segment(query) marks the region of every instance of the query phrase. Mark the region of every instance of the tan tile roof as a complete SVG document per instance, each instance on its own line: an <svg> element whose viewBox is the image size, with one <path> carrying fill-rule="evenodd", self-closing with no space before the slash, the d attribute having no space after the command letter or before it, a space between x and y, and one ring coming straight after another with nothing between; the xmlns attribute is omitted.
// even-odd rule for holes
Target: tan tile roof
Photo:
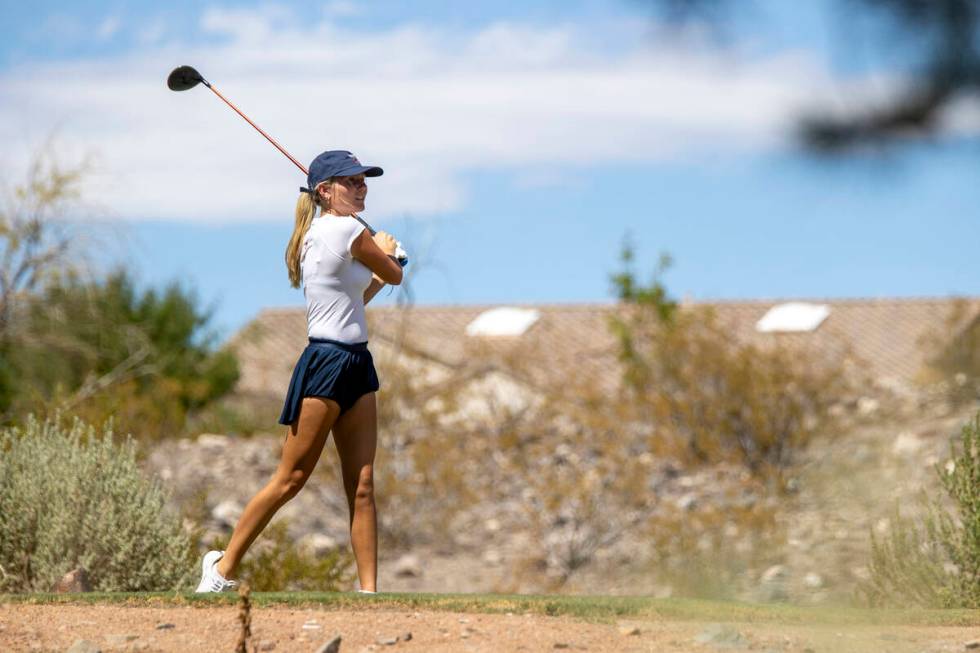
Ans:
<svg viewBox="0 0 980 653"><path fill-rule="evenodd" d="M605 386L617 382L619 373L616 357L616 344L607 324L622 305L610 304L525 305L540 312L541 318L520 337L467 337L465 327L481 313L496 306L417 306L407 309L385 307L368 309L371 340L402 344L407 351L455 367L500 366L536 385L559 382L571 375L599 380ZM736 339L762 346L778 341L793 345L807 345L828 356L848 344L873 375L911 383L924 364L926 354L918 341L929 332L941 333L954 306L955 298L885 298L881 299L832 299L721 301L689 304L695 306L711 306ZM284 393L292 366L307 341L304 308L265 309L230 342L238 353L242 367L239 391ZM830 316L813 333L771 334L755 332L755 324L770 308L787 300L830 305ZM955 328L980 320L980 297L966 298L966 318Z"/></svg>

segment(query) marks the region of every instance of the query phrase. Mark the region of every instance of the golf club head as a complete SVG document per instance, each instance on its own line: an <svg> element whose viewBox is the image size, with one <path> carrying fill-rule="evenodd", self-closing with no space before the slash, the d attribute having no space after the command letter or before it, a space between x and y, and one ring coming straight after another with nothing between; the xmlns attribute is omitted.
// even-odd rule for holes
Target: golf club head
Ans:
<svg viewBox="0 0 980 653"><path fill-rule="evenodd" d="M167 78L167 84L171 91L184 91L192 88L201 83L208 84L196 69L190 66L185 65L174 69Z"/></svg>

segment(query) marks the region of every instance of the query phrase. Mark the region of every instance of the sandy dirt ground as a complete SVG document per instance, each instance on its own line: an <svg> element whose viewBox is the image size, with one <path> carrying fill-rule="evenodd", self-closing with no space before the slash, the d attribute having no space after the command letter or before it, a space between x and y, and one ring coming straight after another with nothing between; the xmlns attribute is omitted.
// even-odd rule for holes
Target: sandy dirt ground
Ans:
<svg viewBox="0 0 980 653"><path fill-rule="evenodd" d="M349 611L264 607L252 609L252 638L249 650L312 653L339 634L342 638L341 653L372 651L415 652L593 651L599 653L617 651L693 651L697 652L743 650L769 652L826 653L925 653L955 651L980 651L980 628L885 626L865 627L821 625L713 624L690 621L621 621L615 624L589 623L566 617L516 614L497 615L383 610ZM0 651L87 651L233 652L240 632L237 607L143 607L9 604L0 606Z"/></svg>

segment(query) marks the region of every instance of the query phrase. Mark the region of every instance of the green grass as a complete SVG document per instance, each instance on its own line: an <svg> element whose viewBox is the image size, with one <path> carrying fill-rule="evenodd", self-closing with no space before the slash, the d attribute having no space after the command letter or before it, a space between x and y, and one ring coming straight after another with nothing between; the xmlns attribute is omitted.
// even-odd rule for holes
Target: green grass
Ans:
<svg viewBox="0 0 980 653"><path fill-rule="evenodd" d="M960 626L980 626L980 610L875 610L839 607L806 607L781 604L760 604L672 598L530 595L385 593L374 595L362 595L351 593L293 592L259 592L250 594L254 606L316 607L322 609L424 610L475 613L528 613L552 616L567 616L594 622L610 622L620 618L759 623L802 624ZM146 607L235 605L239 597L233 593L199 595L189 592L174 593L0 594L0 603L44 604L115 605Z"/></svg>

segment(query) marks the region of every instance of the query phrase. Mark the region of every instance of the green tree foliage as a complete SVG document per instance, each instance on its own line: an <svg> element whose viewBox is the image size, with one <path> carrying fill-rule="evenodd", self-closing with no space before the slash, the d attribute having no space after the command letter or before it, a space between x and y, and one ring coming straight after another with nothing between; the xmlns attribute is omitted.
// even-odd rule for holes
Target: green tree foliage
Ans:
<svg viewBox="0 0 980 653"><path fill-rule="evenodd" d="M89 249L98 239L98 230L75 218L82 208L80 188L87 166L63 167L49 146L33 159L25 181L11 189L0 206L0 424L13 424L29 412L44 415L67 410L95 424L112 415L118 428L145 440L180 433L191 416L230 391L238 376L237 363L231 351L217 350L216 336L209 328L212 312L201 308L196 294L174 283L162 289L139 290L125 268L96 279L85 272Z"/></svg>
<svg viewBox="0 0 980 653"><path fill-rule="evenodd" d="M82 239L75 224L64 218L70 206L77 206L80 184L87 166L62 167L49 147L40 151L31 162L25 182L9 189L0 205L0 412L8 408L19 390L19 373L9 358L29 331L21 315L25 299L45 284L52 275L75 265Z"/></svg>
<svg viewBox="0 0 980 653"><path fill-rule="evenodd" d="M935 466L941 489L953 506L952 510L945 507L939 497L923 496L925 508L922 519L903 518L896 508L888 533L880 539L871 531L871 577L858 593L872 606L882 606L980 609L980 412L963 427L960 437L952 440L951 463Z"/></svg>
<svg viewBox="0 0 980 653"><path fill-rule="evenodd" d="M804 446L819 429L831 430L833 425L828 408L853 391L847 375L842 372L843 358L826 361L801 345L792 349L774 342L769 348L740 342L710 308L680 307L669 296L660 279L671 260L663 256L650 286L639 284L632 270L633 251L626 245L622 257L624 271L612 278L623 308L611 323L618 339L625 382L637 402L640 415L653 424L664 441L681 443L684 451L692 462L709 463L735 457L759 477L781 479L782 471L792 460L793 452Z"/></svg>
<svg viewBox="0 0 980 653"><path fill-rule="evenodd" d="M75 418L70 423L60 415L41 421L29 415L23 428L6 428L0 434L0 592L49 591L64 574L80 565L86 570L93 588L98 591L141 591L187 589L195 570L196 554L191 536L183 530L180 518L166 510L166 497L159 484L144 477L137 463L135 442L129 437L116 443L111 422L98 429Z"/></svg>
<svg viewBox="0 0 980 653"><path fill-rule="evenodd" d="M51 403L59 409L70 409L94 422L114 414L119 427L147 440L180 433L188 414L229 392L238 377L237 360L229 350L217 350L217 337L208 327L212 312L200 308L196 295L175 283L160 291L152 288L139 291L127 271L118 268L99 281L86 281L71 272L28 300L25 318L31 325L30 335L10 358L23 383L19 411L42 410Z"/></svg>

